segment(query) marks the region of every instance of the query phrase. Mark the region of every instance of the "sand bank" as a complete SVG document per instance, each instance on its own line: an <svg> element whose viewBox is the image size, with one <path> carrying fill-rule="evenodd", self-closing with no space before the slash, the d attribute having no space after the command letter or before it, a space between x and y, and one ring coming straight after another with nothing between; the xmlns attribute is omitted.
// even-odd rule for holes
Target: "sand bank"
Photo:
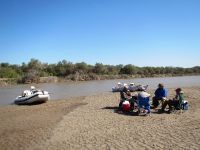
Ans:
<svg viewBox="0 0 200 150"><path fill-rule="evenodd" d="M178 113L174 114L158 114L153 112L151 116L145 117L128 115L116 113L115 109L118 104L119 97L119 93L104 93L97 95L75 98L69 100L51 101L41 105L25 106L17 106L13 105L9 106L0 107L0 145L1 149L65 149L97 149L101 150L106 149L179 149L200 149L200 87L192 87L190 88L182 88L185 92L186 98L190 104L189 111L182 114ZM174 94L174 89L169 89L170 97L172 98ZM149 92L153 95L153 90Z"/></svg>

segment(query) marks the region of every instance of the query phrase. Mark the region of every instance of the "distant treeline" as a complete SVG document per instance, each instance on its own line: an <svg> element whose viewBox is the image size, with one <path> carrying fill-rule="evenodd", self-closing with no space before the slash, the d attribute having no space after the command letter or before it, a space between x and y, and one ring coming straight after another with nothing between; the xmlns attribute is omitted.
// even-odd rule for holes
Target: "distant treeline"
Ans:
<svg viewBox="0 0 200 150"><path fill-rule="evenodd" d="M172 76L189 75L200 75L200 66L196 66L191 68L171 67L141 67L135 66L131 64L123 65L105 65L101 63L97 63L93 65L86 64L85 62L78 63L72 64L74 63L64 60L60 61L55 64L51 64L43 63L36 59L31 59L27 64L23 63L20 65L11 64L7 63L0 63L0 78L4 78L15 79L16 82L21 83L34 82L38 83L41 77L47 77L54 76L59 78L59 79L76 81L89 80L113 79L122 78L146 77Z"/></svg>

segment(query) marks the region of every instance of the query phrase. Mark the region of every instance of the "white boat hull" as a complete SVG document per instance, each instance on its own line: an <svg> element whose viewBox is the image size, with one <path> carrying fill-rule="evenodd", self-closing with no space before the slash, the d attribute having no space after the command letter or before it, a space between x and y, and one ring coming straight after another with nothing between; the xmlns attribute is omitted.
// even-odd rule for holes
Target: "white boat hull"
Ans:
<svg viewBox="0 0 200 150"><path fill-rule="evenodd" d="M130 92L138 91L147 90L148 86L149 85L129 85L128 88L128 90L132 91ZM112 88L112 92L118 92L123 91L124 86L120 87L114 87Z"/></svg>
<svg viewBox="0 0 200 150"><path fill-rule="evenodd" d="M112 90L112 92L118 92L122 91L124 87L113 87Z"/></svg>
<svg viewBox="0 0 200 150"><path fill-rule="evenodd" d="M131 92L138 91L147 90L148 86L149 85L136 85L132 86L129 86L128 88Z"/></svg>
<svg viewBox="0 0 200 150"><path fill-rule="evenodd" d="M47 93L49 92L44 91L46 92L37 92L29 96L26 96L22 97L24 96L19 96L15 99L14 103L17 104L23 104L21 105L26 104L42 103L48 101L50 98L49 94Z"/></svg>

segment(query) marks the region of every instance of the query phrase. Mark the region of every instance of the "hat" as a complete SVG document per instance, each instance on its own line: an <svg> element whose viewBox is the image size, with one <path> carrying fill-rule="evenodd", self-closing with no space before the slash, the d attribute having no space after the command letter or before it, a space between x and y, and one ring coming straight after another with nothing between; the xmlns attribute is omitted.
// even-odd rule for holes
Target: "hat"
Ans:
<svg viewBox="0 0 200 150"><path fill-rule="evenodd" d="M179 93L184 93L181 88L177 88L175 91Z"/></svg>
<svg viewBox="0 0 200 150"><path fill-rule="evenodd" d="M138 95L145 98L148 97L150 97L150 94L146 92L140 92Z"/></svg>
<svg viewBox="0 0 200 150"><path fill-rule="evenodd" d="M179 92L183 90L180 88L178 88L174 91Z"/></svg>
<svg viewBox="0 0 200 150"><path fill-rule="evenodd" d="M31 90L34 90L36 88L33 86L31 86Z"/></svg>

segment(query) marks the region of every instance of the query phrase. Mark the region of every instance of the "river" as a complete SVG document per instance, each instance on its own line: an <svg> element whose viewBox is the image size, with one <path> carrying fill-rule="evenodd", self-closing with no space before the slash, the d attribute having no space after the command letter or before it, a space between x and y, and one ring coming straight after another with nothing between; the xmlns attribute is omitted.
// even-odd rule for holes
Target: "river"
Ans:
<svg viewBox="0 0 200 150"><path fill-rule="evenodd" d="M67 99L73 97L90 95L105 92L111 91L111 88L117 84L119 82L124 83L128 83L132 82L136 84L138 84L149 85L148 89L156 89L158 83L163 83L167 89L168 88L184 87L199 86L200 84L200 76L184 76L180 77L176 77L154 78L147 78L125 79L109 80L93 81L74 82L70 83L54 83L36 84L32 84L37 88L42 89L50 92L51 100ZM14 99L19 95L21 94L23 90L27 89L31 89L30 88L31 85L18 85L6 87L1 87L0 90L0 105L5 105L13 103Z"/></svg>

